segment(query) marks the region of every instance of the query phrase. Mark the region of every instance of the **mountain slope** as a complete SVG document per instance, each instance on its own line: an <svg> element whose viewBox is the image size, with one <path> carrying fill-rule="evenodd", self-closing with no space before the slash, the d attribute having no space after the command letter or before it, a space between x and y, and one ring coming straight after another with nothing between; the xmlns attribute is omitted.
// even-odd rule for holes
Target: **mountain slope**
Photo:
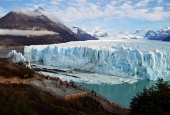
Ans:
<svg viewBox="0 0 170 115"><path fill-rule="evenodd" d="M82 40L79 36L74 33L67 27L63 24L59 22L60 23L56 23L52 21L46 16L42 14L43 15L35 16L30 16L22 13L10 12L9 13L0 19L0 29L8 29L23 30L42 31L52 31L58 33L58 36L57 34L55 35L37 36L29 36L31 37L26 36L22 36L18 35L19 36L5 35L0 35L0 45L20 45L45 44L62 43L62 42L77 41ZM39 9L34 12L38 12L38 10L42 10L43 9Z"/></svg>
<svg viewBox="0 0 170 115"><path fill-rule="evenodd" d="M170 41L170 36L169 36L164 39L162 40L165 41Z"/></svg>

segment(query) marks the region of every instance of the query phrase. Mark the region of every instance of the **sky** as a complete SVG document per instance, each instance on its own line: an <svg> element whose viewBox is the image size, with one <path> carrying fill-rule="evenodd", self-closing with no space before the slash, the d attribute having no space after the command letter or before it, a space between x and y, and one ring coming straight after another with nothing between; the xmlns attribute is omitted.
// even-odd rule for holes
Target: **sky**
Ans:
<svg viewBox="0 0 170 115"><path fill-rule="evenodd" d="M168 0L0 0L0 17L4 16L6 14L11 11L14 11L19 8L24 8L30 10L34 10L38 8L38 7L42 7L45 10L51 13L62 21L70 25L74 26L79 27L86 30L88 29L101 30L110 30L127 31L131 31L137 29L152 29L157 30L161 28L166 26L170 26L170 1Z"/></svg>

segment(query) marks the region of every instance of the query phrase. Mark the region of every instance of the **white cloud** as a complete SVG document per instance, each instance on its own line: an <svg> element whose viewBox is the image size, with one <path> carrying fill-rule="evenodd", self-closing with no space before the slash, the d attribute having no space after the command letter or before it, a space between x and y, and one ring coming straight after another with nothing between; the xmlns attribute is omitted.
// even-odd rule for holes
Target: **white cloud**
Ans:
<svg viewBox="0 0 170 115"><path fill-rule="evenodd" d="M38 9L38 11L36 12L32 10L30 10L23 8L16 8L15 11L17 13L21 13L26 14L26 15L35 17L38 16L42 16L42 15L46 16L52 21L56 23L60 23L60 27L64 27L61 25L63 24L69 28L72 29L72 26L71 26L63 21L62 21L54 15L49 12L42 10Z"/></svg>
<svg viewBox="0 0 170 115"><path fill-rule="evenodd" d="M147 6L150 1L151 0L141 0L136 4L134 5L137 7Z"/></svg>
<svg viewBox="0 0 170 115"><path fill-rule="evenodd" d="M164 12L161 10L155 10L154 12L150 13L151 12L143 13L145 14L145 18L144 15L142 15L143 20L144 19L153 21L153 20L157 21L155 20L159 21L157 20L162 20L167 18L170 17L170 12Z"/></svg>
<svg viewBox="0 0 170 115"><path fill-rule="evenodd" d="M121 10L127 10L135 8L131 5L127 3L125 3L120 6Z"/></svg>
<svg viewBox="0 0 170 115"><path fill-rule="evenodd" d="M46 11L42 10L37 9L39 10L36 12L32 10L30 10L23 8L16 8L14 11L17 13L21 13L25 14L29 16L34 16L34 17L43 15L46 16L51 20L57 23L62 23L59 19L50 13Z"/></svg>
<svg viewBox="0 0 170 115"><path fill-rule="evenodd" d="M154 7L153 10L156 11L163 11L163 7Z"/></svg>
<svg viewBox="0 0 170 115"><path fill-rule="evenodd" d="M22 36L29 36L27 37L32 36L38 36L49 35L53 35L58 34L58 33L50 31L38 31L24 30L16 30L4 29L0 29L0 35L7 35Z"/></svg>
<svg viewBox="0 0 170 115"><path fill-rule="evenodd" d="M77 2L82 3L86 3L88 1L84 0L76 0Z"/></svg>
<svg viewBox="0 0 170 115"><path fill-rule="evenodd" d="M56 15L63 18L64 21L69 22L81 21L89 19L94 19L94 20L98 18L117 17L117 18L120 17L120 18L125 17L138 19L149 20L161 20L161 19L169 17L169 13L168 11L164 11L163 7L160 7L148 8L145 6L148 6L150 2L154 1L152 0L141 0L141 1L137 3L130 1L119 0L117 1L112 1L109 3L104 5L104 7L101 7L100 4L96 4L91 2L89 2L86 0L75 0L78 2L72 1L69 3L71 5L66 8L67 9L61 10L57 10L56 12L52 12ZM144 6L146 7L144 8L143 8ZM158 18L155 18L156 17Z"/></svg>
<svg viewBox="0 0 170 115"><path fill-rule="evenodd" d="M74 2L70 1L68 2L68 6L73 6L74 7L78 6L78 4Z"/></svg>
<svg viewBox="0 0 170 115"><path fill-rule="evenodd" d="M50 4L55 5L60 5L60 4L62 0L51 0L50 3Z"/></svg>
<svg viewBox="0 0 170 115"><path fill-rule="evenodd" d="M117 1L111 1L110 4L114 6L119 2Z"/></svg>
<svg viewBox="0 0 170 115"><path fill-rule="evenodd" d="M3 9L0 5L0 17L4 16L5 14L4 7Z"/></svg>
<svg viewBox="0 0 170 115"><path fill-rule="evenodd" d="M97 26L97 23L101 25L103 25L107 23L112 23L119 19L120 20L127 19L125 18L131 19L155 21L156 20L162 20L170 17L170 11L162 5L162 6L159 4L163 3L163 0L133 0L135 1L127 0L110 0L110 2L101 0L97 1L96 3L92 1L88 0L68 0L70 1L64 0L49 0L48 2L45 0L38 0L36 4L28 4L27 7L31 10L32 10L40 6L41 6L46 10L53 14L54 15L47 16L52 20L56 22L56 20L58 21L59 19L53 17L55 16L59 17L62 22L72 23L76 23L85 21L94 24L94 22ZM30 12L27 12L28 15L34 15L34 13ZM50 14L46 13L44 14L48 15ZM158 7L153 7L154 5Z"/></svg>
<svg viewBox="0 0 170 115"><path fill-rule="evenodd" d="M0 12L4 11L4 10L0 5Z"/></svg>
<svg viewBox="0 0 170 115"><path fill-rule="evenodd" d="M164 3L163 2L163 0L157 0L158 4Z"/></svg>

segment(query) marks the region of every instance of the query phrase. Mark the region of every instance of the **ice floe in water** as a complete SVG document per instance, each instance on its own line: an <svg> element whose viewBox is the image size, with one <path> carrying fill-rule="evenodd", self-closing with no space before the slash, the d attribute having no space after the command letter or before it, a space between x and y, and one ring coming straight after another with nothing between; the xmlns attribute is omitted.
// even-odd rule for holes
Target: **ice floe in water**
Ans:
<svg viewBox="0 0 170 115"><path fill-rule="evenodd" d="M48 75L52 77L57 77L63 80L63 81L67 80L66 81L74 80L72 81L81 83L96 84L119 84L127 82L128 83L133 83L138 81L134 79L132 79L122 78L114 76L104 75L99 74L95 73L80 73L64 75L65 74L58 74L46 72L39 72L42 74L48 76ZM76 77L71 77L71 75L76 76L74 75L78 76L78 78Z"/></svg>

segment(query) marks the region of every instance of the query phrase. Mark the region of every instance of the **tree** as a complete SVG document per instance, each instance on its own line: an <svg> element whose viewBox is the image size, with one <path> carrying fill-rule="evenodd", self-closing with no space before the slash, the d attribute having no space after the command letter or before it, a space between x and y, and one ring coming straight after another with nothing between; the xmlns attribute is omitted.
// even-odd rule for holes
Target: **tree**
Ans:
<svg viewBox="0 0 170 115"><path fill-rule="evenodd" d="M148 89L144 88L143 91L139 93L135 96L134 97L130 103L130 109L131 107L130 114L133 115L170 115L170 108L169 110L170 104L170 84L169 86L168 82L163 81L163 79L158 79L158 81L154 87L153 85Z"/></svg>

